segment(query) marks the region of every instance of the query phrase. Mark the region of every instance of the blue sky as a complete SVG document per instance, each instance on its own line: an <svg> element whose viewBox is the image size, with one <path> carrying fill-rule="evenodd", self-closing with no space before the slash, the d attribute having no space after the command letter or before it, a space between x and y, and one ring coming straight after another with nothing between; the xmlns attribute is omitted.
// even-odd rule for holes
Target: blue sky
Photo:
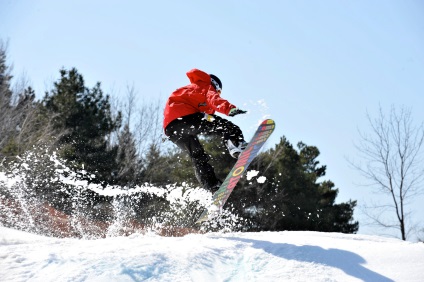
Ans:
<svg viewBox="0 0 424 282"><path fill-rule="evenodd" d="M368 199L381 199L357 184L361 179L356 171L350 168L346 158L357 158L354 143L359 141L358 130L368 131L366 112L375 117L380 104L387 112L391 105L410 107L416 124L424 122L424 16L424 3L418 0L398 1L385 0L367 1L250 1L234 0L205 2L201 1L44 1L2 0L0 4L0 35L2 40L9 40L8 59L14 65L13 74L18 77L25 74L40 98L59 77L59 69L76 67L85 78L87 86L93 86L98 81L102 82L104 92L124 96L127 85L134 85L141 101L164 99L175 89L188 83L185 72L193 68L198 68L219 76L223 83L223 96L239 107L250 111L245 115L230 119L240 125L248 139L252 134L258 122L266 116L276 120L277 128L268 146L272 146L284 135L295 145L300 141L317 147L321 150L320 163L328 166L326 178L332 180L340 190L338 201L357 200L360 206ZM413 206L416 221L424 217L424 208L417 204L418 198ZM356 218L361 220L362 216L357 208ZM366 228L362 226L360 232L366 232Z"/></svg>

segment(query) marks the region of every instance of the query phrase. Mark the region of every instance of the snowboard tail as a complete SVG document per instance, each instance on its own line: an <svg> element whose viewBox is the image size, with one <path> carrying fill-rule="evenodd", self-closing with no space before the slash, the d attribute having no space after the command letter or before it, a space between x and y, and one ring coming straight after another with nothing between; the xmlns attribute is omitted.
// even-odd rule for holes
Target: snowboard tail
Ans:
<svg viewBox="0 0 424 282"><path fill-rule="evenodd" d="M202 214L196 222L197 224L215 217L221 213L222 209L234 188L243 174L245 172L252 161L258 154L262 147L274 130L275 124L272 119L267 119L261 123L245 150L241 152L236 163L225 179L220 188L216 191L212 197L212 201L210 205Z"/></svg>

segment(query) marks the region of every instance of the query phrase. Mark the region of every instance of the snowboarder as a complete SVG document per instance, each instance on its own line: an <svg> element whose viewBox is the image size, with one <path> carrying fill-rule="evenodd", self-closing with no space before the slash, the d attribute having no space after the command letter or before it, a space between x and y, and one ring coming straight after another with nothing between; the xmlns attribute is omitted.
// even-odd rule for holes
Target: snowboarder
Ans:
<svg viewBox="0 0 424 282"><path fill-rule="evenodd" d="M173 92L167 100L164 112L164 119L163 126L165 133L171 141L184 151L188 153L193 163L196 177L200 183L204 188L213 192L217 190L222 183L216 176L213 167L207 162L211 159L205 152L198 138L198 134L220 136L232 157L237 158L247 145L242 132L238 126L229 121L214 114L218 112L232 117L238 114L246 113L246 111L240 109L226 100L220 97L222 88L222 84L219 78L213 74L209 74L197 69L192 69L186 73L190 81L189 85L179 88Z"/></svg>

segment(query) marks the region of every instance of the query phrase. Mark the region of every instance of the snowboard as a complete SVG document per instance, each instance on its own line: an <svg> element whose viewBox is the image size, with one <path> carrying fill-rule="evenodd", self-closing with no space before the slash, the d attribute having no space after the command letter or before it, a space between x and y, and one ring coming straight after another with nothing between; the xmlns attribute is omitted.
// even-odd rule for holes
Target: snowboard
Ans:
<svg viewBox="0 0 424 282"><path fill-rule="evenodd" d="M223 182L219 189L213 194L211 203L205 211L200 216L196 223L200 223L217 217L221 212L227 200L244 172L245 172L252 161L258 154L262 147L274 130L275 124L272 119L267 119L261 123L245 150L241 152L236 163Z"/></svg>

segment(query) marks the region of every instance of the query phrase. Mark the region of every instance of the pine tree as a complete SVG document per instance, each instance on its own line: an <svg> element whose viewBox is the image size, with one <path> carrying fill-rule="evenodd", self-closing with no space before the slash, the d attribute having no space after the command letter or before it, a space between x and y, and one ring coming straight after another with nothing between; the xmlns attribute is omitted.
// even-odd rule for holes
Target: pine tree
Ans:
<svg viewBox="0 0 424 282"><path fill-rule="evenodd" d="M84 84L83 76L74 68L68 71L63 69L60 71L61 77L56 83L55 81L53 90L44 97L44 104L53 123L56 133L58 144L62 146L62 153L65 158L73 163L76 167L85 169L91 173L95 173L98 177L98 181L112 181L113 176L113 172L116 168L117 147L109 144L108 139L111 133L115 132L120 127L121 117L120 112L117 117L112 116L109 98L108 94L105 97L98 82L92 89L88 89Z"/></svg>
<svg viewBox="0 0 424 282"><path fill-rule="evenodd" d="M130 130L129 125L125 124L123 128L118 137L117 167L117 171L113 182L120 185L131 186L139 183L141 179L141 175L142 167L140 159L138 155L134 137Z"/></svg>
<svg viewBox="0 0 424 282"><path fill-rule="evenodd" d="M0 101L1 105L9 105L10 107L12 95L11 86L11 81L13 77L10 73L11 69L9 65L7 65L7 48L5 44L1 41L0 42Z"/></svg>
<svg viewBox="0 0 424 282"><path fill-rule="evenodd" d="M172 172L174 171L173 166L170 161L171 157L164 156L159 149L157 144L151 143L146 154L143 159L143 165L142 178L144 182L146 182L157 185L163 185L177 183L182 183L173 177Z"/></svg>
<svg viewBox="0 0 424 282"><path fill-rule="evenodd" d="M244 178L240 181L240 185L234 191L230 201L243 216L250 218L253 223L252 230L310 230L355 233L358 228L358 223L353 221L353 212L356 202L352 201L336 205L335 201L338 191L331 181L318 182L319 178L325 175L326 167L320 166L317 160L320 151L314 146L307 146L301 142L298 145L299 153L294 149L287 139L281 138L280 142L275 147L257 157L250 168L257 170L268 180L264 183L258 183L254 180L248 181Z"/></svg>
<svg viewBox="0 0 424 282"><path fill-rule="evenodd" d="M12 76L10 73L10 66L7 65L7 49L3 41L0 41L0 152L3 151L4 146L6 146L10 141L12 137L14 129L14 119L12 105L12 97L11 84Z"/></svg>

